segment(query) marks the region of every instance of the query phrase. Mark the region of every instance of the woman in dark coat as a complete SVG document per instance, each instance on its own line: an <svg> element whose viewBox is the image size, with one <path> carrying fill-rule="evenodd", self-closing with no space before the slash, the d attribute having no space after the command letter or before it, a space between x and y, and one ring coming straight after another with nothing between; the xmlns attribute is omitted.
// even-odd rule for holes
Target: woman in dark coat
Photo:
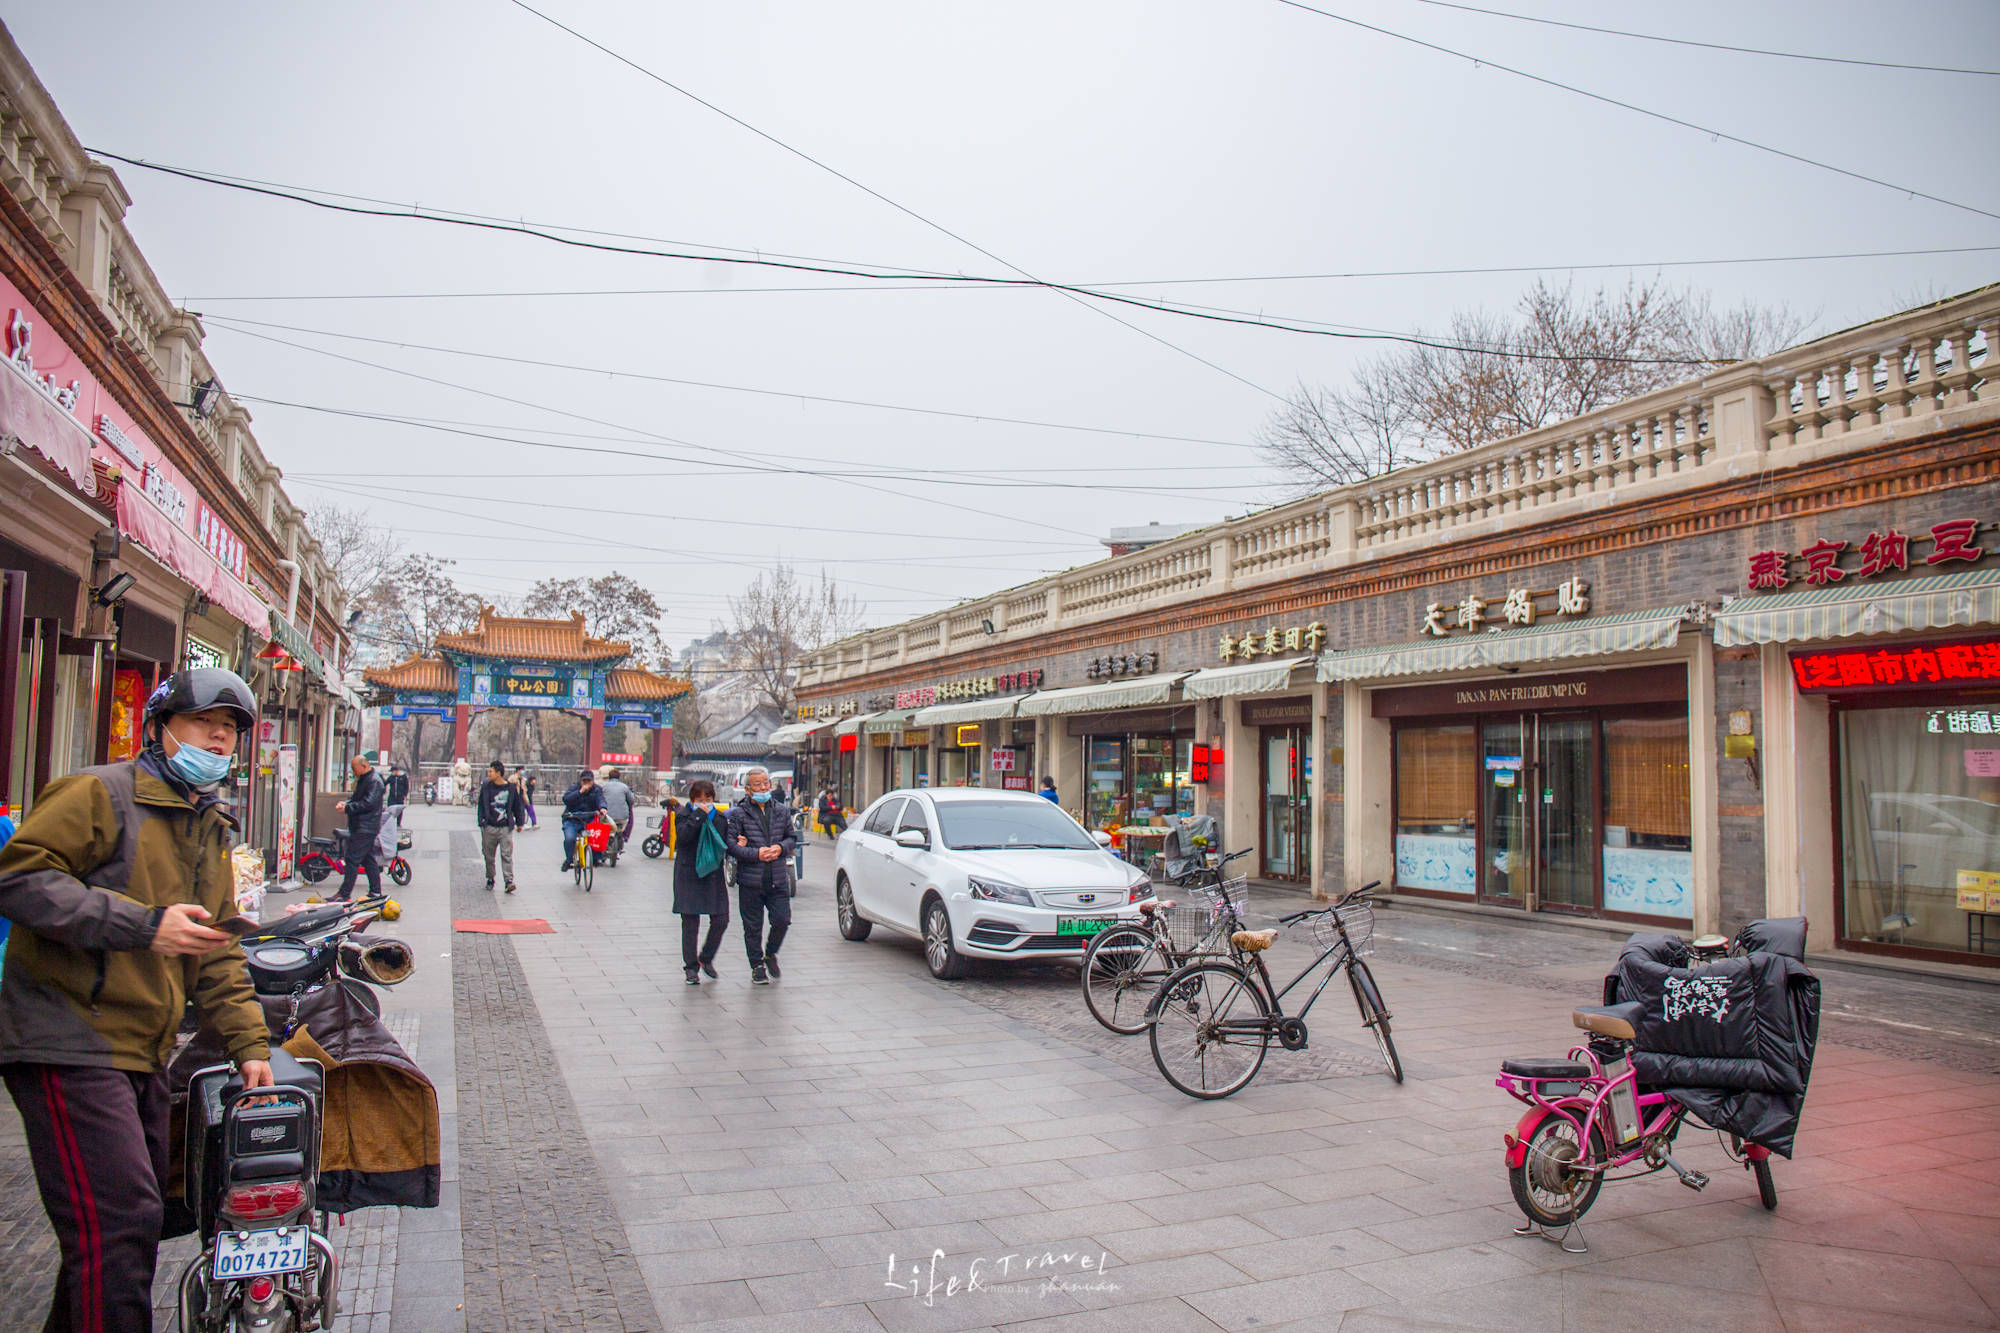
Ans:
<svg viewBox="0 0 2000 1333"><path fill-rule="evenodd" d="M706 779L691 783L686 803L667 798L674 825L675 849L672 911L681 916L685 978L687 985L698 985L703 971L712 979L719 977L713 964L729 922L726 860L705 877L696 874L696 861L704 823L714 821L718 834L727 835L725 815L715 808L715 787ZM697 954L701 916L707 916L710 922L705 942Z"/></svg>

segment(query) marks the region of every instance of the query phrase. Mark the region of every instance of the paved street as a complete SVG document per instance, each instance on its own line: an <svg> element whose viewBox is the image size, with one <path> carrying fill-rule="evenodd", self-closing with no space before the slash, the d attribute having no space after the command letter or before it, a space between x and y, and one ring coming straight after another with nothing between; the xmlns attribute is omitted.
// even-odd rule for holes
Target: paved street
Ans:
<svg viewBox="0 0 2000 1333"><path fill-rule="evenodd" d="M931 981L915 944L884 936L850 945L833 930L826 847L815 845L782 980L753 990L734 930L717 984L683 985L663 863L632 856L584 895L557 873L553 830L519 837L522 891L511 898L483 892L468 811L413 810L419 852L403 933L420 947L420 977L386 1001L438 1084L446 1118L446 1208L350 1219L346 1327L400 1330L590 1328L731 1330L1224 1329L1591 1328L1660 1321L1739 1328L1992 1327L2000 1317L2000 1055L1971 1031L1992 1030L1993 990L1825 969L1829 1018L1796 1162L1778 1162L1779 1212L1762 1212L1751 1180L1704 1134L1682 1140L1715 1182L1699 1196L1661 1177L1608 1185L1584 1229L1589 1255L1518 1237L1499 1152L1517 1107L1491 1086L1500 1056L1564 1051L1570 1003L1590 1000L1618 938L1403 911L1383 913L1377 968L1410 1076L1396 1087L1333 990L1304 1053L1273 1052L1260 1079L1234 1099L1197 1103L1166 1087L1140 1039L1117 1039L1087 1019L1069 967L984 968L957 985ZM0 1137L0 1329L31 1329L49 1267L10 1109ZM447 914L547 917L554 935L445 937Z"/></svg>

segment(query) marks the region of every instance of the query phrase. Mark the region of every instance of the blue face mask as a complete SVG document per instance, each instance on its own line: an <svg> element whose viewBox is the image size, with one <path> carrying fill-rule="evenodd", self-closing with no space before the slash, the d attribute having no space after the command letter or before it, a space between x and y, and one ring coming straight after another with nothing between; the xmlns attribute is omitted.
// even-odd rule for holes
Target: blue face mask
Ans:
<svg viewBox="0 0 2000 1333"><path fill-rule="evenodd" d="M228 754L218 754L190 745L182 744L166 761L167 767L173 774L192 787L207 787L216 784L229 773L234 759Z"/></svg>
<svg viewBox="0 0 2000 1333"><path fill-rule="evenodd" d="M769 802L773 793L769 790L751 793L751 799L756 802L761 803Z"/></svg>
<svg viewBox="0 0 2000 1333"><path fill-rule="evenodd" d="M694 809L701 813L706 814L710 813L714 807L712 802L706 802L698 801L692 803Z"/></svg>

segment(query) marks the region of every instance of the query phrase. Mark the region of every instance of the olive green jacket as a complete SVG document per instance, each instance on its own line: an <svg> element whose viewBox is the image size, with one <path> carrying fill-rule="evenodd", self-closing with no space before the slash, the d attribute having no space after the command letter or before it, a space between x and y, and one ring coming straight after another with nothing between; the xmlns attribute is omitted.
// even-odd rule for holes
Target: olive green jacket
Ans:
<svg viewBox="0 0 2000 1333"><path fill-rule="evenodd" d="M0 1061L92 1066L151 1073L166 1067L187 1000L192 999L202 1024L216 1032L233 1061L268 1059L268 1035L237 942L197 957L163 957L149 948L162 912L172 903L198 903L218 922L238 915L228 852L235 821L214 799L193 803L142 758L135 761L87 769L50 783L0 855L0 913L13 923L0 976Z"/></svg>

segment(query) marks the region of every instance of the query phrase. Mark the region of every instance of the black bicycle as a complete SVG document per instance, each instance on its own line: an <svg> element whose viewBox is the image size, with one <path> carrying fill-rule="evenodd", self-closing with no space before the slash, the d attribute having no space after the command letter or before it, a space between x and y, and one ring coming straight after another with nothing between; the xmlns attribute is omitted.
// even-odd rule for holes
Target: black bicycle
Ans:
<svg viewBox="0 0 2000 1333"><path fill-rule="evenodd" d="M1304 1050L1309 1042L1305 1018L1335 974L1345 970L1365 1027L1372 1030L1389 1073L1400 1084L1404 1072L1391 1035L1391 1016L1363 956L1373 951L1374 913L1372 894L1379 886L1378 880L1353 891L1327 907L1292 913L1280 919L1282 928L1308 922L1321 953L1279 991L1261 955L1275 942L1278 930L1238 931L1229 940L1234 957L1199 959L1167 976L1149 1012L1151 1049L1161 1073L1175 1088L1192 1097L1214 1100L1238 1092L1255 1078L1274 1039L1286 1050ZM1295 1015L1284 1014L1282 1000L1324 964L1331 964Z"/></svg>
<svg viewBox="0 0 2000 1333"><path fill-rule="evenodd" d="M1149 1010L1167 976L1199 957L1224 954L1228 938L1243 928L1241 915L1247 899L1247 879L1223 880L1224 866L1251 853L1247 849L1231 854L1204 853L1201 864L1172 882L1191 899L1185 905L1163 900L1140 903L1140 921L1116 926L1095 935L1085 952L1082 965L1082 984L1087 1008L1104 1027L1122 1035L1135 1035L1147 1029Z"/></svg>

